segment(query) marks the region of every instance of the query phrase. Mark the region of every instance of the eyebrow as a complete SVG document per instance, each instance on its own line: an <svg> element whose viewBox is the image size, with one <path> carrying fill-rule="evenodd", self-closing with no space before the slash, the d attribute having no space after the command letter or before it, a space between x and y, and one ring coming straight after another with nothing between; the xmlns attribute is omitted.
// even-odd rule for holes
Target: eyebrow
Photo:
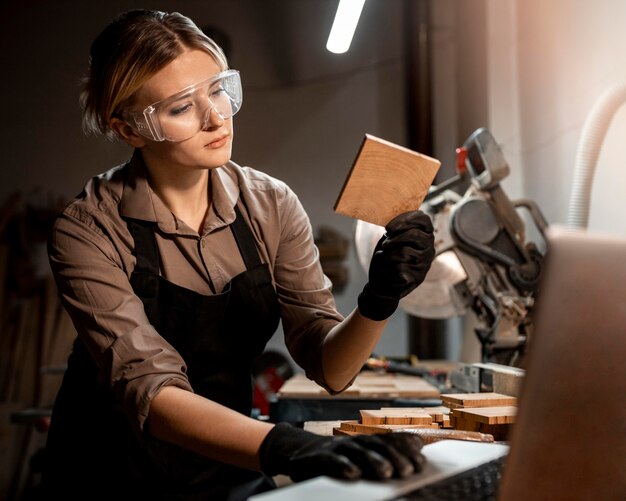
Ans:
<svg viewBox="0 0 626 501"><path fill-rule="evenodd" d="M182 95L178 96L177 95L175 101L179 100L184 99L190 96L194 93L196 89L191 90L193 91L189 91ZM174 97L173 95L172 97Z"/></svg>
<svg viewBox="0 0 626 501"><path fill-rule="evenodd" d="M210 84L211 88L215 84L220 81L220 78L216 78L221 74L217 74L210 78L194 84L188 88L184 94L176 97L172 102L176 102L189 97L198 90L198 86ZM166 100L173 98L176 94L172 95L172 96L164 98L149 106L152 106ZM185 91L185 89L183 89L181 92Z"/></svg>

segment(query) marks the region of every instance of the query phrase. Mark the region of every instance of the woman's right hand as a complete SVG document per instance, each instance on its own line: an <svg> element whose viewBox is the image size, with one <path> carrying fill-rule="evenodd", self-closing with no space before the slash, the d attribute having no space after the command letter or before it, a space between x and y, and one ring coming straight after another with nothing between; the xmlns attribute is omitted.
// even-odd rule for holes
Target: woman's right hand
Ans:
<svg viewBox="0 0 626 501"><path fill-rule="evenodd" d="M409 433L393 433L336 437L322 436L294 427L286 423L279 423L267 435L260 448L260 462L262 471L268 475L284 474L296 482L322 475L338 478L349 479L362 478L376 480L382 480L394 477L402 478L420 471L425 460L421 452L423 441L419 436Z"/></svg>

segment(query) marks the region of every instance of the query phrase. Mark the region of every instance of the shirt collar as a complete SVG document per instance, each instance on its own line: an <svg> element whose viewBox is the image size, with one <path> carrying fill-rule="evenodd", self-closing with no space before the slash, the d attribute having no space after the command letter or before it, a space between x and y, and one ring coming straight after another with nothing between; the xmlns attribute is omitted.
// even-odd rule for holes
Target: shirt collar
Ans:
<svg viewBox="0 0 626 501"><path fill-rule="evenodd" d="M121 216L145 221L156 222L161 230L167 233L197 235L197 233L176 217L167 207L149 185L146 168L140 151L136 149L128 165L128 175L124 186L120 208ZM234 207L239 197L239 189L235 175L231 169L221 167L209 170L212 195L212 204L205 219L203 235L232 223L235 218Z"/></svg>
<svg viewBox="0 0 626 501"><path fill-rule="evenodd" d="M206 219L204 229L204 233L209 233L223 226L231 224L236 218L234 208L239 197L239 187L232 171L225 166L209 170L212 193L212 204Z"/></svg>

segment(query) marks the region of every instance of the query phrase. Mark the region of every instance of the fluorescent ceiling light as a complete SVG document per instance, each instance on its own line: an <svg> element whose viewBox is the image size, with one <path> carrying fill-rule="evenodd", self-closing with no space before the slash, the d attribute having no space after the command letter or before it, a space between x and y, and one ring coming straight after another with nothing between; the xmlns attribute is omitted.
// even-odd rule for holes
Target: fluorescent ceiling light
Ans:
<svg viewBox="0 0 626 501"><path fill-rule="evenodd" d="M345 53L348 49L351 43L365 0L340 0L338 6L336 14L326 46L327 50L334 53Z"/></svg>

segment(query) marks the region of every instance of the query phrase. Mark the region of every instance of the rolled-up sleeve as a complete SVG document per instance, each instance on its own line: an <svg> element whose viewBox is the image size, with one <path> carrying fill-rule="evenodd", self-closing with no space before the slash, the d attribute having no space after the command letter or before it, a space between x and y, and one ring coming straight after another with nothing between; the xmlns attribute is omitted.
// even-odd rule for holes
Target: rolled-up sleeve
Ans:
<svg viewBox="0 0 626 501"><path fill-rule="evenodd" d="M163 340L151 325L142 325L116 339L105 353L106 365L111 368L111 383L117 398L129 412L130 416L134 421L134 425L137 430L141 430L147 417L151 400L163 386L172 385L191 390L188 380L184 375L186 368L177 352Z"/></svg>
<svg viewBox="0 0 626 501"><path fill-rule="evenodd" d="M319 253L315 243L309 218L297 197L289 188L285 188L284 198L280 204L281 224L281 239L276 257L274 273L281 309L281 314L286 344L293 358L305 371L307 376L322 386L328 388L324 378L321 353L324 340L331 329L344 319L337 310L330 280L324 275L319 259Z"/></svg>
<svg viewBox="0 0 626 501"><path fill-rule="evenodd" d="M151 400L163 386L174 385L192 391L186 373L185 363L178 353L150 324L140 298L134 294L129 278L129 271L113 241L124 242L129 250L131 246L130 235L116 235L115 239L110 238L113 231L104 217L97 217L85 210L70 206L56 220L48 244L49 260L62 302L72 320L78 335L98 367L100 382L110 388L125 411L134 429L138 432L142 430L148 413Z"/></svg>

